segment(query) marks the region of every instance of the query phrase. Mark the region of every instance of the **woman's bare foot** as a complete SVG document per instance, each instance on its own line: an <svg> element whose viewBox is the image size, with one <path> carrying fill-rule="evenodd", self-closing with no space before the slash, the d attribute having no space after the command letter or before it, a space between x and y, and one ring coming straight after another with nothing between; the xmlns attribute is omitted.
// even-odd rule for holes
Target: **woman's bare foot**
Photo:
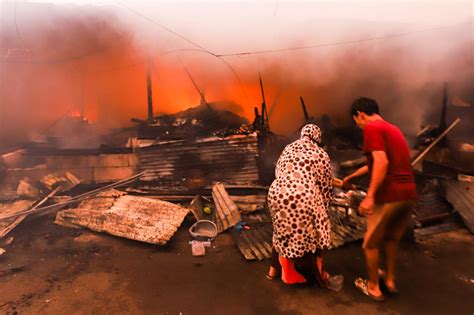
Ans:
<svg viewBox="0 0 474 315"><path fill-rule="evenodd" d="M270 268L266 276L268 278L266 279L272 280L276 278L278 275L279 277L280 271L278 269L271 266L270 267Z"/></svg>

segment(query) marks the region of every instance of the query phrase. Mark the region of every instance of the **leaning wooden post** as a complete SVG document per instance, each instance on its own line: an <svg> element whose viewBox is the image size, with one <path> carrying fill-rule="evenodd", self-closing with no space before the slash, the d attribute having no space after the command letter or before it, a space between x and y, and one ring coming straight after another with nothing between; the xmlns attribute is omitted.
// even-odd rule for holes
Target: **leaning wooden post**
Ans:
<svg viewBox="0 0 474 315"><path fill-rule="evenodd" d="M413 166L415 165L424 158L429 151L439 142L459 123L461 119L459 118L458 118L445 130L427 147L411 162L412 167Z"/></svg>

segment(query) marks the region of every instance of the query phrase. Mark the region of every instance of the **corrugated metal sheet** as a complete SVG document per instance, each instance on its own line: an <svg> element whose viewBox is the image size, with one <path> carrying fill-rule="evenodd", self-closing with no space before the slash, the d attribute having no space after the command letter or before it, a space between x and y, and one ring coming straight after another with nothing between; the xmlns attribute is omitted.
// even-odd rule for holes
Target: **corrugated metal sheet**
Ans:
<svg viewBox="0 0 474 315"><path fill-rule="evenodd" d="M427 218L438 215L451 213L452 208L439 191L432 191L422 194L415 207L415 221L421 222Z"/></svg>
<svg viewBox="0 0 474 315"><path fill-rule="evenodd" d="M237 135L224 138L208 138L192 141L179 141L162 143L139 149L138 153L140 161L140 171L150 171L149 175L142 177L143 181L157 181L169 186L182 185L184 181L201 180L201 185L219 181L224 183L241 184L256 183L259 179L259 173L257 165L258 147L257 134L250 135Z"/></svg>
<svg viewBox="0 0 474 315"><path fill-rule="evenodd" d="M234 240L238 248L244 257L248 260L262 260L271 258L272 250L272 227L271 223L254 223L249 225L250 229L246 229L238 230L234 228L230 230Z"/></svg>
<svg viewBox="0 0 474 315"><path fill-rule="evenodd" d="M189 209L167 202L159 200L129 195L118 196L112 191L112 197L106 196L93 198L92 202L88 200L82 202L77 208L65 210L58 212L56 218L55 223L65 226L72 227L84 227L97 232L104 232L113 235L143 242L162 245L166 244L178 229L189 211Z"/></svg>
<svg viewBox="0 0 474 315"><path fill-rule="evenodd" d="M454 180L443 180L441 183L446 193L446 199L452 204L454 208L460 215L462 219L470 231L470 232L474 234L474 183L465 182L461 182Z"/></svg>

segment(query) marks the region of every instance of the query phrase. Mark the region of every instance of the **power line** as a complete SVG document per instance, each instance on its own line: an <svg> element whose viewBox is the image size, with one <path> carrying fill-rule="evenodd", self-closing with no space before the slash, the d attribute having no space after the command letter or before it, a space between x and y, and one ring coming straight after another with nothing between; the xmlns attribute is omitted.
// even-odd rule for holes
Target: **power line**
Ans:
<svg viewBox="0 0 474 315"><path fill-rule="evenodd" d="M310 49L326 47L356 44L365 42L381 40L394 38L407 36L419 33L431 31L441 29L445 29L455 27L466 24L473 24L473 20L469 22L459 23L458 24L441 26L401 33L373 37L361 39L336 42L329 43L317 44L285 48L278 49L258 50L254 51L240 52L224 54L215 54L216 57L241 56L261 54L274 53L289 51L303 50Z"/></svg>
<svg viewBox="0 0 474 315"><path fill-rule="evenodd" d="M277 14L278 7L279 3L279 0L276 0L275 6L274 9L274 14L272 15L276 16Z"/></svg>
<svg viewBox="0 0 474 315"><path fill-rule="evenodd" d="M106 48L101 48L103 49L92 50L88 52L78 55L71 56L58 59L54 59L34 60L27 61L21 60L4 60L0 59L0 63L15 64L38 64L43 65L54 64L58 64L79 60L83 58L98 54L107 50L109 50Z"/></svg>
<svg viewBox="0 0 474 315"><path fill-rule="evenodd" d="M15 0L14 7L14 20L16 32L19 39L23 47L23 49L27 50L29 53L29 49L26 46L24 41L20 33L17 22L17 8L18 0Z"/></svg>
<svg viewBox="0 0 474 315"><path fill-rule="evenodd" d="M114 1L125 8L130 11L138 15L152 23L167 31L180 38L189 43L210 54L215 55L212 52L200 45L184 36L163 25L148 17L136 10L125 5L119 1Z"/></svg>

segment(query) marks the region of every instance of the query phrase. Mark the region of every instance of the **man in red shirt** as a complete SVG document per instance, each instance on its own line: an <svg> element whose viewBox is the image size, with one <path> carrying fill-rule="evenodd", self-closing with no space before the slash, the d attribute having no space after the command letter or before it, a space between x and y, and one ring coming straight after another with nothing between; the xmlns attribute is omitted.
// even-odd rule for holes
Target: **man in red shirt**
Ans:
<svg viewBox="0 0 474 315"><path fill-rule="evenodd" d="M379 286L379 279L383 280L387 289L390 293L397 293L395 281L395 262L399 241L405 231L411 217L411 213L417 197L415 181L411 165L408 145L400 129L384 120L380 115L377 101L362 96L353 102L351 110L352 117L358 126L363 129L364 137L364 144L363 151L367 158L367 165L359 169L344 179L343 184L347 185L349 180L370 173L370 182L367 195L359 207L359 212L367 216L367 228L364 238L363 248L365 253L369 279L365 280L361 278L356 279L355 284L362 292L375 300L382 301L384 297ZM382 247L385 251L386 271L379 270L379 251Z"/></svg>

